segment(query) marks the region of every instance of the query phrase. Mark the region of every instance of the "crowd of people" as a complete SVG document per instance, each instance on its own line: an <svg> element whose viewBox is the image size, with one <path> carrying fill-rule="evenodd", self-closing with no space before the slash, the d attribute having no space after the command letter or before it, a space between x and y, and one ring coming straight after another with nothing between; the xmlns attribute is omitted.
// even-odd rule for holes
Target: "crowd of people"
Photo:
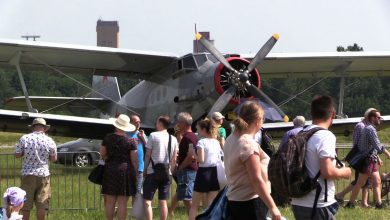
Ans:
<svg viewBox="0 0 390 220"><path fill-rule="evenodd" d="M219 112L212 113L209 118L204 118L196 123L197 135L192 131L193 117L187 112L179 113L175 121L175 135L168 134L168 130L172 125L171 118L165 114L156 119L155 130L148 136L140 129L141 119L136 115L129 116L122 114L111 121L115 129L114 133L105 135L99 153L105 161L105 168L102 185L106 218L110 220L116 216L121 220L126 219L128 199L133 196L133 203L137 193L142 194L146 220L153 219L152 201L157 191L160 219L167 219L169 214L173 215L178 202L183 201L189 220L194 220L201 205L205 208L209 206L222 188L217 176L217 164L223 160L227 182L227 219L266 219L267 215L274 219L282 219L281 214L271 195L271 183L268 179L268 165L270 158L261 148L261 130L265 117L263 108L255 102L247 101L242 106L233 123L234 129L227 138L226 131L222 126L225 117ZM314 219L333 219L344 196L351 191L350 200L345 207L354 207L357 194L360 190L367 191L367 185L371 182L377 208L383 208L381 201L381 177L378 170L383 161L377 155L384 152L390 159L390 153L380 144L376 131L381 119L380 112L375 109L368 109L363 120L355 126L353 144L364 156L364 162L356 171L356 180L345 190L336 194L335 180L351 177L351 168L336 166L336 136L328 129L336 115L333 99L328 96L320 96L313 100L311 106L312 125L305 126L305 118L299 115L293 120L294 128L286 133L282 139L280 147L284 146L289 140L300 132L318 127L322 128L311 136L307 142L305 161L309 176L313 179L320 170L319 184L324 190L320 192L317 205L313 207L317 191L313 190L301 198L291 198L292 210L296 219L312 219L311 213L315 213ZM49 127L44 119L36 118L31 125L33 132L22 137L16 147L15 156L23 159L21 188L11 188L4 195L8 209L3 210L9 218L20 210L23 218L28 220L34 202L36 207L38 220L44 219L50 196L50 181L49 162L57 159L56 144L45 133ZM169 209L167 203L170 193L172 178L176 183L176 189ZM362 206L367 207L367 195L363 193Z"/></svg>
<svg viewBox="0 0 390 220"><path fill-rule="evenodd" d="M337 194L336 193L336 198L342 205L344 197L347 193L351 192L350 198L345 207L350 208L355 208L355 201L360 190L362 190L362 195L361 206L365 208L369 208L368 199L368 189L372 187L375 203L375 208L380 209L385 208L382 202L381 189L381 178L386 179L386 175L381 176L379 173L379 168L383 163L383 162L378 155L384 153L388 159L390 157L390 153L381 144L378 137L376 128L381 122L381 116L379 111L373 108L369 108L364 115L364 119L355 126L353 134L353 148L357 148L359 153L357 155L362 157L352 164L355 164L355 180L345 189Z"/></svg>

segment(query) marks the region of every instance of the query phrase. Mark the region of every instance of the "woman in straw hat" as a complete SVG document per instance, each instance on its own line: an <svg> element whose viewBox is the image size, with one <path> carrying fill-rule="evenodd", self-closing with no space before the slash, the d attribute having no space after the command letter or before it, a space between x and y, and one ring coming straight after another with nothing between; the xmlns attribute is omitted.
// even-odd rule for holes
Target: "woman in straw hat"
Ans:
<svg viewBox="0 0 390 220"><path fill-rule="evenodd" d="M105 160L105 171L103 176L102 191L102 195L104 193L106 218L109 220L113 219L115 214L115 206L118 201L118 207L117 212L119 220L123 220L126 219L127 206L127 202L130 196L134 196L136 193L136 180L137 182L136 174L138 169L137 152L137 146L134 140L128 138L125 132L127 132L135 130L135 126L131 124L128 116L121 114L118 118L110 119L115 127L115 132L107 135L103 140L100 150L101 157Z"/></svg>

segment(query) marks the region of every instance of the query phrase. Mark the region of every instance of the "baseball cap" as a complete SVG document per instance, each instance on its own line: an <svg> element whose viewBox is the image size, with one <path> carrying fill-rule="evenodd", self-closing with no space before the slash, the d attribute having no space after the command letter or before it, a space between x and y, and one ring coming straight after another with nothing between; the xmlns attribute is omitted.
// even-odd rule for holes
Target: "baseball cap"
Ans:
<svg viewBox="0 0 390 220"><path fill-rule="evenodd" d="M211 117L213 118L211 119L217 120L225 118L220 112L213 112Z"/></svg>

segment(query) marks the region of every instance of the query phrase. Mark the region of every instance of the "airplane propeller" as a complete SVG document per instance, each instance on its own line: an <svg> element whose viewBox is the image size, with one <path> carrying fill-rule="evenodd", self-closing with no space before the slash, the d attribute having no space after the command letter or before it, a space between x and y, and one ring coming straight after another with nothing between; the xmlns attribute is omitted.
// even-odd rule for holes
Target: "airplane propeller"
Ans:
<svg viewBox="0 0 390 220"><path fill-rule="evenodd" d="M273 107L279 112L286 122L289 120L287 115L275 104L269 96L268 96L256 86L250 83L249 78L250 73L263 61L266 56L271 50L279 38L279 34L274 34L262 47L257 53L245 70L238 70L234 69L226 59L207 39L203 38L201 34L197 33L196 38L213 56L229 70L231 71L231 75L237 80L233 80L234 84L229 87L217 100L212 107L209 113L210 114L217 111L219 112L222 111L233 97L236 92L239 88L249 91L250 94L258 98L263 98L267 103Z"/></svg>
<svg viewBox="0 0 390 220"><path fill-rule="evenodd" d="M211 114L214 112L221 112L226 106L232 98L236 92L238 88L236 85L231 85L217 100L212 107L209 114Z"/></svg>

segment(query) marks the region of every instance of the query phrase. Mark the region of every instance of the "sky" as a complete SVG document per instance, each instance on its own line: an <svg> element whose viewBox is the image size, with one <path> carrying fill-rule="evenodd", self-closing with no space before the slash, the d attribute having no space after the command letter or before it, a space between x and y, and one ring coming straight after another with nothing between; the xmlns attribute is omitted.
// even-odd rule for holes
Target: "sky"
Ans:
<svg viewBox="0 0 390 220"><path fill-rule="evenodd" d="M273 33L279 33L280 38L272 52L334 52L338 45L347 46L357 42L366 51L390 51L390 0L384 0L269 0L137 0L68 0L64 1L52 0L36 0L32 1L14 0L0 0L0 38L11 39L21 39L20 35L41 35L40 41L95 46L96 42L96 23L99 18L103 20L118 20L120 30L120 48L174 53L178 55L182 55L192 52L192 41L194 37L194 24L197 24L198 31L210 31L217 48L224 53L255 53Z"/></svg>

